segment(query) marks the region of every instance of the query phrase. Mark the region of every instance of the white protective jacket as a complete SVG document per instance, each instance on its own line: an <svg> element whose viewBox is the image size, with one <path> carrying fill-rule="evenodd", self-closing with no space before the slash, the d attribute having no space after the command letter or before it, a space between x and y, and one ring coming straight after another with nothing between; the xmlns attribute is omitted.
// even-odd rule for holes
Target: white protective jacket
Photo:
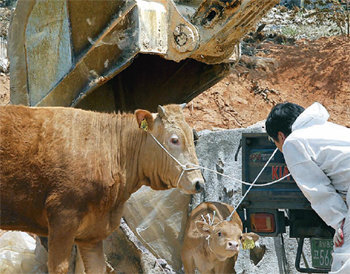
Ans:
<svg viewBox="0 0 350 274"><path fill-rule="evenodd" d="M310 202L312 207L326 223L336 229L348 213L348 205L350 201L346 201L346 197L350 184L350 129L327 121L329 117L327 110L320 103L315 103L303 111L292 125L292 132L285 140L282 150L289 170L297 184L303 193Z"/></svg>

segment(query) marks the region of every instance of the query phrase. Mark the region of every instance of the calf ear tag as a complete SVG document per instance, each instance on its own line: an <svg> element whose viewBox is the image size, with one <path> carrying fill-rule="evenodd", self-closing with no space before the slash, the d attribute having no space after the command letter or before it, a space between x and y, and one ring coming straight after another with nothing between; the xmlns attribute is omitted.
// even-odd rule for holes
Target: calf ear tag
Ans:
<svg viewBox="0 0 350 274"><path fill-rule="evenodd" d="M143 119L141 122L141 123L140 127L145 131L147 132L148 130L148 124L146 120L147 119Z"/></svg>
<svg viewBox="0 0 350 274"><path fill-rule="evenodd" d="M243 249L253 249L255 247L255 243L253 239L249 237L248 237L245 239L244 240L242 244Z"/></svg>

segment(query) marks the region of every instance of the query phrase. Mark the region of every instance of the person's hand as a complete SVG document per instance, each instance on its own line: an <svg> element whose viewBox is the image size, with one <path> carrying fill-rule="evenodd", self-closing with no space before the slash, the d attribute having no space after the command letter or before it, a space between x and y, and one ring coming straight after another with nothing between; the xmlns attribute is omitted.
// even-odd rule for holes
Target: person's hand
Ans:
<svg viewBox="0 0 350 274"><path fill-rule="evenodd" d="M339 224L341 225L335 230L335 232L333 240L335 247L340 247L342 246L344 242L344 238L343 229L344 221L346 219L342 219L344 220Z"/></svg>

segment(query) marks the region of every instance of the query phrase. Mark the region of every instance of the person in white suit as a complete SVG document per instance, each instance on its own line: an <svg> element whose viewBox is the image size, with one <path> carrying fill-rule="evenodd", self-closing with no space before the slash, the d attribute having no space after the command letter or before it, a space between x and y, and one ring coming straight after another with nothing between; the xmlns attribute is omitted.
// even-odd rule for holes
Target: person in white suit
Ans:
<svg viewBox="0 0 350 274"><path fill-rule="evenodd" d="M326 109L318 102L305 109L297 104L286 102L273 107L267 118L265 125L268 135L272 138L279 150L283 153L288 169L299 187L315 211L327 224L335 229L333 260L330 273L337 274L350 273L350 213L349 209L350 199L349 187L350 183L350 129L334 123L328 122L329 115Z"/></svg>

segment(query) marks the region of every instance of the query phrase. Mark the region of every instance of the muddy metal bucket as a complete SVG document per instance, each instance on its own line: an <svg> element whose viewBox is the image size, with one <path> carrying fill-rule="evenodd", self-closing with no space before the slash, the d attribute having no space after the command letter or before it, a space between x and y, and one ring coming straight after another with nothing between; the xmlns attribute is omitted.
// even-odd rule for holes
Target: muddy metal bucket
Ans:
<svg viewBox="0 0 350 274"><path fill-rule="evenodd" d="M35 0L19 0L11 23L9 35L9 48L11 87L11 103L35 106L68 106L105 111L144 109L155 110L158 104L177 103L187 102L213 85L229 73L233 63L239 58L239 41L273 5L278 4L277 0L167 0L106 0L90 1L68 0L45 1Z"/></svg>

